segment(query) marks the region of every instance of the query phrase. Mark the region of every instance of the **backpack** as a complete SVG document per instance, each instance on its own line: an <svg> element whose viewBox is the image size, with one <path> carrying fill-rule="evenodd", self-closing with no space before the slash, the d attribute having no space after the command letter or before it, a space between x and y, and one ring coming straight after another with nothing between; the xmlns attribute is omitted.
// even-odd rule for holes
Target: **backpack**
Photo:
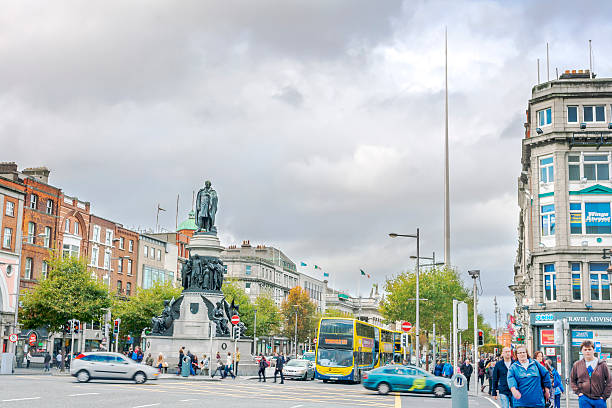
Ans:
<svg viewBox="0 0 612 408"><path fill-rule="evenodd" d="M266 367L270 367L270 362L267 360L264 361Z"/></svg>

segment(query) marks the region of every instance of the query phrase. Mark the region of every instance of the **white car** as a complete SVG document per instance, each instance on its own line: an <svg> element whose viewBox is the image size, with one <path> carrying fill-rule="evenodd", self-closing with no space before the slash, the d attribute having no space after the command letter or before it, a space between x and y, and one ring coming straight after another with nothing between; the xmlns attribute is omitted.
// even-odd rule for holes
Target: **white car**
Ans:
<svg viewBox="0 0 612 408"><path fill-rule="evenodd" d="M302 359L293 359L284 365L283 369L283 373L286 378L293 378L305 380L314 380L315 376L314 364L311 361Z"/></svg>
<svg viewBox="0 0 612 408"><path fill-rule="evenodd" d="M119 353L103 352L89 352L87 353L82 353L73 360L70 366L70 374L76 377L79 382L86 382L92 379L113 379L134 380L137 384L141 384L149 380L156 380L159 375L158 369L144 364L137 363Z"/></svg>

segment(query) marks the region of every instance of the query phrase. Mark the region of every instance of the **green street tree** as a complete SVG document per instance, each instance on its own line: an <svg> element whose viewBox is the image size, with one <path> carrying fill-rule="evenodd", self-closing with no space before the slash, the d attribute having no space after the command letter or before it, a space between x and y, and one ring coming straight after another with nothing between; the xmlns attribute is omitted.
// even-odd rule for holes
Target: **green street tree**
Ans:
<svg viewBox="0 0 612 408"><path fill-rule="evenodd" d="M27 329L44 327L51 333L62 333L63 343L64 345L64 328L69 319L77 319L83 322L99 321L111 303L106 285L95 280L88 271L85 260L68 257L62 258L56 257L49 260L49 268L48 277L40 282L33 290L26 292L20 314L22 326ZM64 354L64 348L60 351Z"/></svg>
<svg viewBox="0 0 612 408"><path fill-rule="evenodd" d="M297 305L297 332L298 342L302 342L309 338L314 338L316 330L317 319L316 304L311 301L307 291L298 286L290 290L288 297L281 303L281 313L284 323L282 333L287 337L293 339L295 335L296 309L293 305Z"/></svg>
<svg viewBox="0 0 612 408"><path fill-rule="evenodd" d="M443 334L448 337L452 320L452 309L453 299L466 302L468 306L468 330L462 332L462 342L473 342L473 299L471 291L466 288L460 276L455 270L448 268L433 268L429 269L422 269L420 275L420 298L429 300L421 302L420 313L420 326L422 332L431 332L435 322L437 334ZM387 295L381 305L380 311L387 321L410 321L414 328L416 313L416 273L412 271L407 271L389 279L385 283L385 288ZM483 316L478 314L478 327L486 331L490 330L489 326L484 323Z"/></svg>
<svg viewBox="0 0 612 408"><path fill-rule="evenodd" d="M343 311L337 308L327 308L324 314L323 313L323 317L335 317L350 318L354 318L354 314L352 313Z"/></svg>
<svg viewBox="0 0 612 408"><path fill-rule="evenodd" d="M257 336L260 337L273 336L279 333L282 321L280 311L271 297L261 294L255 299L255 306L257 310Z"/></svg>
<svg viewBox="0 0 612 408"><path fill-rule="evenodd" d="M224 280L222 287L222 291L228 303L232 304L232 301L239 306L240 318L241 322L245 324L247 328L246 332L246 336L253 336L254 314L253 305L248 295L245 291L240 282L234 279ZM258 323L258 334L259 332L259 320ZM259 319L259 312L258 314L258 321Z"/></svg>
<svg viewBox="0 0 612 408"><path fill-rule="evenodd" d="M140 340L142 331L146 328L151 326L151 317L160 315L164 307L164 300L169 300L180 297L182 291L182 287L173 287L170 282L165 283L155 282L151 288L145 289L138 288L134 295L126 299L118 297L113 297L112 317L121 319L120 330L120 334L131 334L135 339L137 343Z"/></svg>

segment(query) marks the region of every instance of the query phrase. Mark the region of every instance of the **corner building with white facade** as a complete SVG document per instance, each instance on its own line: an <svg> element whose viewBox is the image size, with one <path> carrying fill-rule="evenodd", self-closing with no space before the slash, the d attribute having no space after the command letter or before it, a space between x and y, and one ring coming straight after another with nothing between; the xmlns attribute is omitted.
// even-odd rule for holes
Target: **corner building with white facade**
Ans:
<svg viewBox="0 0 612 408"><path fill-rule="evenodd" d="M517 306L518 337L523 337L531 351L541 350L555 362L563 349L553 344L553 321L567 317L570 325L571 361L579 359L579 344L586 339L592 339L601 358L609 357L612 352L612 303L608 271L610 259L602 257L604 248L612 248L611 212L612 190L610 167L612 148L612 79L592 79L587 72L571 73L567 71L560 78L534 87L528 105L525 137L522 142L522 169L518 182L518 202L520 207L518 248L514 269L514 284L510 286L515 295Z"/></svg>

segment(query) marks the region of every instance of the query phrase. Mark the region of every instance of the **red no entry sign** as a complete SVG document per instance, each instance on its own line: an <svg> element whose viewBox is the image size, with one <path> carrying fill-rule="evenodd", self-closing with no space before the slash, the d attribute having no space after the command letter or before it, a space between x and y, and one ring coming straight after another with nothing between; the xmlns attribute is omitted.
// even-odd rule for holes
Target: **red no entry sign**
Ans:
<svg viewBox="0 0 612 408"><path fill-rule="evenodd" d="M16 334L10 334L9 336L9 340L14 343L17 342L18 338L18 335Z"/></svg>
<svg viewBox="0 0 612 408"><path fill-rule="evenodd" d="M231 318L231 323L234 325L238 324L240 321L240 317L237 315L233 315Z"/></svg>
<svg viewBox="0 0 612 408"><path fill-rule="evenodd" d="M412 327L412 324L409 322L403 322L401 326L402 330L406 332L410 331Z"/></svg>

